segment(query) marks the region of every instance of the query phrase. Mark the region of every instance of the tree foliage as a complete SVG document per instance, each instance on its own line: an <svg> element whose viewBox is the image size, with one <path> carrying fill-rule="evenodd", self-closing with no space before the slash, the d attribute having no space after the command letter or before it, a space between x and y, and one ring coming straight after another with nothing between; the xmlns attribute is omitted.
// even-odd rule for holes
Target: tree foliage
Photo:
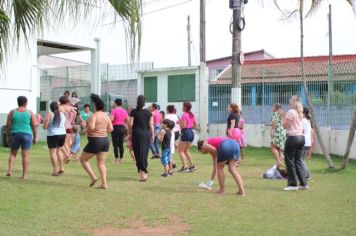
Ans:
<svg viewBox="0 0 356 236"><path fill-rule="evenodd" d="M124 22L127 35L127 40L129 44L132 59L138 54L141 42L141 22L142 0L0 0L0 65L2 65L5 61L11 45L18 47L23 38L27 42L39 32L42 32L45 26L47 27L53 25L56 21L60 21L67 18L71 18L74 23L89 16L94 9L104 9L108 4L114 9L115 17L121 18Z"/></svg>

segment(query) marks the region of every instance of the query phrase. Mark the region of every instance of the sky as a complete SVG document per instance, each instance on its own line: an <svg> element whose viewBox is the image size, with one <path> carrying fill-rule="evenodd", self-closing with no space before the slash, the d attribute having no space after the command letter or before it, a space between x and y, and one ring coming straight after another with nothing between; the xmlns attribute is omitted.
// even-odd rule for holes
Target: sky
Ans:
<svg viewBox="0 0 356 236"><path fill-rule="evenodd" d="M199 0L146 0L144 6L142 42L140 56L140 62L154 62L155 68L162 67L187 66L188 62L187 35L187 16L190 15L191 25L192 52L191 56L193 65L199 65ZM243 13L246 21L246 27L242 34L242 49L244 53L264 49L277 58L288 57L296 57L300 55L300 29L298 17L287 20L282 20L282 14L272 5L271 0L251 0L245 5ZM305 56L328 55L328 4L332 4L333 50L333 54L356 54L356 19L351 8L345 0L324 0L319 8L314 14L306 19L304 24ZM229 30L229 26L232 18L232 11L229 7L229 0L206 0L206 60L229 56L232 54L232 36ZM107 36L101 38L101 63L118 64L130 63L125 44L125 34L121 23L112 24L114 18L109 15L99 26ZM89 53L77 53L70 55L64 55L64 57L87 62L90 58ZM283 1L283 8L293 10L296 5L297 0Z"/></svg>

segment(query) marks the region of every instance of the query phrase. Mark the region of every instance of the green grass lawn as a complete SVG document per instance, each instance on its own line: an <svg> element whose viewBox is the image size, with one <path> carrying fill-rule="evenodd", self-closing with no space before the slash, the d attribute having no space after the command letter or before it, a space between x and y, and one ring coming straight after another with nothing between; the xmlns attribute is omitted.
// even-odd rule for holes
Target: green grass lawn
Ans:
<svg viewBox="0 0 356 236"><path fill-rule="evenodd" d="M92 235L95 229L105 226L121 229L129 227L127 222L142 221L148 226L172 225L175 234L204 235L355 235L356 229L355 219L356 213L356 161L350 161L347 170L328 170L323 157L315 156L308 163L312 176L309 191L283 192L282 188L286 186L286 181L261 179L261 174L274 163L269 149L246 148L246 160L239 168L245 183L246 197L242 198L233 194L237 189L231 177L227 172L226 189L228 195L222 196L197 187L198 182L209 180L211 169L211 156L200 154L193 149L193 158L198 169L195 173L175 174L168 178L159 177L163 170L158 159L149 160L149 180L145 183L138 182L136 169L128 154L125 152L125 162L119 165L112 163L113 157L111 151L107 162L109 190L92 189L88 187L90 180L79 163L71 162L65 166L65 175L58 177L50 177L51 167L45 143L38 143L31 151L30 171L29 180L25 181L20 180L21 172L21 162L18 156L12 178L5 177L7 165L8 149L0 148L0 235ZM189 224L190 230L183 232L173 226L178 221ZM341 159L334 157L335 164L339 165ZM97 175L96 163L93 159L92 164ZM214 190L218 188L217 181L215 181Z"/></svg>

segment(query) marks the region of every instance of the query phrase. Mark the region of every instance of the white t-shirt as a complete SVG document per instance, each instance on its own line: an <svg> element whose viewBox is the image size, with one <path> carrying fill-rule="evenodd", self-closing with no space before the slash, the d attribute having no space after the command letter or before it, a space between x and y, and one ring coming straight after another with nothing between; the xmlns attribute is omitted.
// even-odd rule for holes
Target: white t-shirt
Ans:
<svg viewBox="0 0 356 236"><path fill-rule="evenodd" d="M303 133L305 137L305 145L303 146L307 147L311 147L311 125L310 121L305 118L303 118L302 121Z"/></svg>
<svg viewBox="0 0 356 236"><path fill-rule="evenodd" d="M175 152L175 134L173 131L171 134L170 147L171 154L172 156Z"/></svg>
<svg viewBox="0 0 356 236"><path fill-rule="evenodd" d="M180 127L178 123L179 121L179 119L177 115L175 114L166 114L165 117L165 119L168 119L174 122L175 124L175 126L172 131L173 133L179 131L180 131Z"/></svg>

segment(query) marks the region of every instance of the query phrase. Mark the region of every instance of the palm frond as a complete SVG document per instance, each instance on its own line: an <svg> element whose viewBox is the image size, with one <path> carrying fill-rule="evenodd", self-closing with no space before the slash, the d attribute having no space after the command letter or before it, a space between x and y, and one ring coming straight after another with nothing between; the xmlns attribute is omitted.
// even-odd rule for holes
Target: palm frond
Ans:
<svg viewBox="0 0 356 236"><path fill-rule="evenodd" d="M43 24L46 19L47 14L49 7L47 0L13 0L11 9L14 20L13 19L14 30L13 41L17 47L22 37L24 38L26 43L28 42L30 37L34 35L38 30L43 28Z"/></svg>
<svg viewBox="0 0 356 236"><path fill-rule="evenodd" d="M319 7L320 7L322 0L311 0L311 6L305 17L307 17L311 16L314 12L316 12Z"/></svg>
<svg viewBox="0 0 356 236"><path fill-rule="evenodd" d="M142 0L108 0L111 5L115 10L116 12L124 21L125 28L127 41L129 44L130 51L131 61L134 62L136 53L139 59L140 54L142 27L141 17L142 15Z"/></svg>
<svg viewBox="0 0 356 236"><path fill-rule="evenodd" d="M0 9L0 65L3 65L3 61L5 60L7 52L9 39L10 20L6 13L3 9Z"/></svg>
<svg viewBox="0 0 356 236"><path fill-rule="evenodd" d="M346 0L351 6L354 13L354 16L356 16L356 1L354 0Z"/></svg>

